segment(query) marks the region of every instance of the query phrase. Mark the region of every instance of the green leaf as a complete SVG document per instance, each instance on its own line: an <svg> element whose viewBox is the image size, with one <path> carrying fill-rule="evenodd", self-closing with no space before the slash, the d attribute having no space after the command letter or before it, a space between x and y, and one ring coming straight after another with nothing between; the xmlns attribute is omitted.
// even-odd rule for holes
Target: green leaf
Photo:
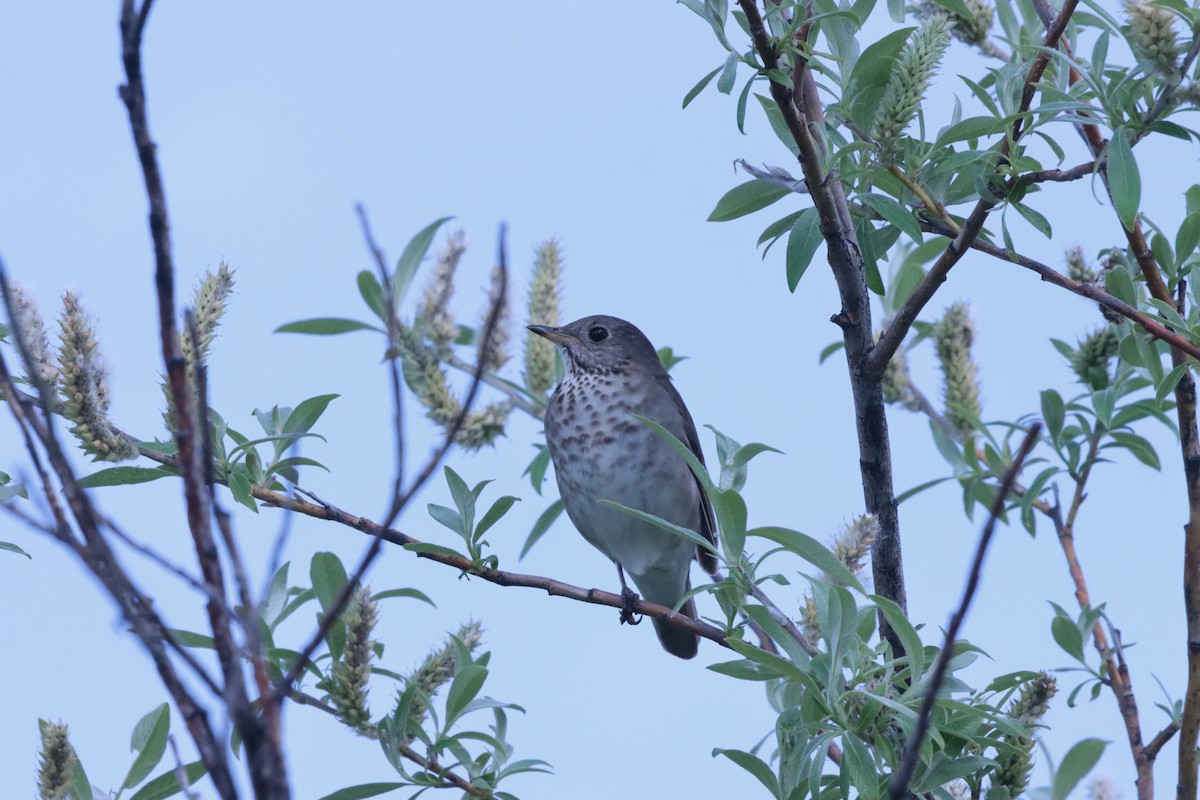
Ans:
<svg viewBox="0 0 1200 800"><path fill-rule="evenodd" d="M520 552L518 559L522 560L533 546L548 530L552 524L562 512L564 508L562 500L558 499L553 502L538 518L530 532Z"/></svg>
<svg viewBox="0 0 1200 800"><path fill-rule="evenodd" d="M467 535L473 529L475 512L475 495L467 486L464 480L449 466L444 466L444 472L447 483L457 508L462 517L462 524L459 530L463 535Z"/></svg>
<svg viewBox="0 0 1200 800"><path fill-rule="evenodd" d="M780 798L780 790L778 781L773 771L763 760L752 754L741 750L714 748L712 756L723 755L747 771L762 783L770 793L772 797Z"/></svg>
<svg viewBox="0 0 1200 800"><path fill-rule="evenodd" d="M1036 229L1046 237L1051 238L1053 237L1051 224L1044 215L1032 208L1024 204L1017 202L1013 202L1012 205L1018 212L1023 217Z"/></svg>
<svg viewBox="0 0 1200 800"><path fill-rule="evenodd" d="M776 526L767 526L747 530L747 536L757 536L775 542L816 567L829 576L836 582L848 586L865 593L858 579L835 557L831 551L815 539L798 531Z"/></svg>
<svg viewBox="0 0 1200 800"><path fill-rule="evenodd" d="M1193 212L1186 217L1176 234L1175 243L1175 255L1178 262L1182 264L1187 259L1200 243L1200 212Z"/></svg>
<svg viewBox="0 0 1200 800"><path fill-rule="evenodd" d="M408 243L398 260L392 276L393 304L398 308L405 295L439 228L453 217L448 216L437 219L421 230Z"/></svg>
<svg viewBox="0 0 1200 800"><path fill-rule="evenodd" d="M904 648L911 667L909 685L915 685L920 681L924 673L924 648L919 635L899 605L887 598L877 595L868 596L875 604L898 636Z"/></svg>
<svg viewBox="0 0 1200 800"><path fill-rule="evenodd" d="M1137 434L1119 431L1110 434L1117 445L1127 450L1137 458L1142 463L1156 470L1161 470L1161 464L1156 452L1150 442Z"/></svg>
<svg viewBox="0 0 1200 800"><path fill-rule="evenodd" d="M794 292L800 280L807 269L823 239L820 229L818 215L815 208L809 207L803 211L794 224L789 235L786 254L786 275L789 291Z"/></svg>
<svg viewBox="0 0 1200 800"><path fill-rule="evenodd" d="M879 795L879 777L876 765L868 747L854 734L850 732L843 732L842 741L844 756L844 762L849 772L850 782L858 791L860 797L875 797Z"/></svg>
<svg viewBox="0 0 1200 800"><path fill-rule="evenodd" d="M721 534L720 544L722 545L729 563L739 563L744 549L748 511L744 500L734 489L719 489L710 495Z"/></svg>
<svg viewBox="0 0 1200 800"><path fill-rule="evenodd" d="M32 556L18 546L12 543L0 541L0 550L11 552L26 556L27 558L32 559Z"/></svg>
<svg viewBox="0 0 1200 800"><path fill-rule="evenodd" d="M733 188L722 197L708 217L708 221L729 221L752 213L771 205L790 193L789 189L770 182L754 179Z"/></svg>
<svg viewBox="0 0 1200 800"><path fill-rule="evenodd" d="M893 224L917 243L923 243L923 234L917 221L910 210L891 197L875 194L858 195L859 200L878 214L885 220Z"/></svg>
<svg viewBox="0 0 1200 800"><path fill-rule="evenodd" d="M1091 771L1102 755L1108 742L1095 738L1089 738L1078 742L1068 751L1054 776L1050 794L1051 800L1065 800L1078 783Z"/></svg>
<svg viewBox="0 0 1200 800"><path fill-rule="evenodd" d="M164 800L177 794L182 790L178 781L178 769L172 768L159 775L147 783L132 796L129 800ZM194 786L207 774L207 770L203 762L197 761L184 765L183 770L190 786Z"/></svg>
<svg viewBox="0 0 1200 800"><path fill-rule="evenodd" d="M872 120L900 54L915 27L905 27L890 33L863 49L851 70L843 97L850 99L850 116L862 127L872 129Z"/></svg>
<svg viewBox="0 0 1200 800"><path fill-rule="evenodd" d="M361 800L413 785L408 783L386 782L378 782L346 787L324 796L319 800Z"/></svg>
<svg viewBox="0 0 1200 800"><path fill-rule="evenodd" d="M258 514L258 507L252 495L252 487L249 479L243 470L239 469L230 473L228 477L228 487L235 500Z"/></svg>
<svg viewBox="0 0 1200 800"><path fill-rule="evenodd" d="M170 712L167 704L163 703L141 718L135 727L131 739L131 750L138 753L123 782L123 788L127 789L135 787L142 782L159 763L165 753L170 726Z"/></svg>
<svg viewBox="0 0 1200 800"><path fill-rule="evenodd" d="M314 592L323 611L328 612L333 605L349 578L343 565L337 555L331 552L322 551L313 555L310 564L310 578L312 582Z"/></svg>
<svg viewBox="0 0 1200 800"><path fill-rule="evenodd" d="M738 59L737 53L730 52L720 72L720 76L717 82L717 90L721 93L726 95L730 94L735 84Z"/></svg>
<svg viewBox="0 0 1200 800"><path fill-rule="evenodd" d="M1137 163L1132 151L1129 131L1123 128L1116 131L1107 148L1107 170L1112 197L1117 215L1126 229L1132 229L1137 215L1141 197L1141 182Z"/></svg>
<svg viewBox="0 0 1200 800"><path fill-rule="evenodd" d="M336 394L327 394L306 399L296 406L283 424L282 435L292 435L306 433L310 430L324 412L331 401L340 396Z"/></svg>
<svg viewBox="0 0 1200 800"><path fill-rule="evenodd" d="M1056 614L1051 623L1051 632L1054 639L1065 652L1080 662L1085 663L1084 646L1082 636L1075 622L1066 615L1061 608L1056 607Z"/></svg>
<svg viewBox="0 0 1200 800"><path fill-rule="evenodd" d="M159 467L152 468L131 466L120 466L103 469L79 480L79 485L85 488L138 484L152 481L177 474L176 472Z"/></svg>
<svg viewBox="0 0 1200 800"><path fill-rule="evenodd" d="M1130 275L1126 269L1118 265L1105 274L1105 287L1108 293L1130 305L1137 307L1137 294Z"/></svg>
<svg viewBox="0 0 1200 800"><path fill-rule="evenodd" d="M498 521L505 515L514 503L521 499L514 496L502 496L493 503L477 524L474 534L477 537L481 536Z"/></svg>
<svg viewBox="0 0 1200 800"><path fill-rule="evenodd" d="M948 127L940 133L934 147L942 147L960 141L980 139L997 133L1004 126L1004 122L991 117L981 117L968 118Z"/></svg>
<svg viewBox="0 0 1200 800"><path fill-rule="evenodd" d="M460 536L466 536L464 522L460 513L456 510L440 505L431 503L427 505L428 513L433 519Z"/></svg>
<svg viewBox="0 0 1200 800"><path fill-rule="evenodd" d="M368 307L382 320L386 320L385 308L382 288L376 275L368 269L358 272L357 281L360 294Z"/></svg>
<svg viewBox="0 0 1200 800"><path fill-rule="evenodd" d="M414 588L397 588L378 592L371 597L372 601L376 601L394 597L401 597L417 599L426 603L436 608L436 604L423 592Z"/></svg>
<svg viewBox="0 0 1200 800"><path fill-rule="evenodd" d="M843 341L835 341L824 348L820 351L818 359L818 365L822 364L831 356L835 353L844 348L845 345Z"/></svg>
<svg viewBox="0 0 1200 800"><path fill-rule="evenodd" d="M686 109L688 106L707 86L722 70L722 67L718 67L702 78L685 96L682 103L682 108Z"/></svg>
<svg viewBox="0 0 1200 800"><path fill-rule="evenodd" d="M1185 363L1173 368L1156 387L1156 402L1161 405L1165 399L1167 395L1173 392L1181 379L1189 371L1189 365Z"/></svg>
<svg viewBox="0 0 1200 800"><path fill-rule="evenodd" d="M690 447L682 442L669 431L659 423L637 414L630 414L636 419L649 427L670 444L673 449L685 460L693 474L707 492L712 494L716 489L709 474L695 453L691 451Z"/></svg>
<svg viewBox="0 0 1200 800"><path fill-rule="evenodd" d="M421 542L407 543L402 547L406 550L420 554L437 555L453 558L465 558L465 556L452 548L436 544Z"/></svg>
<svg viewBox="0 0 1200 800"><path fill-rule="evenodd" d="M469 664L461 669L455 676L447 693L446 700L446 724L447 728L454 722L480 691L488 675L487 669L477 664Z"/></svg>
<svg viewBox="0 0 1200 800"><path fill-rule="evenodd" d="M1041 407L1043 419L1052 440L1057 446L1061 435L1065 419L1065 404L1060 394L1051 388L1041 392Z"/></svg>
<svg viewBox="0 0 1200 800"><path fill-rule="evenodd" d="M655 515L625 506L607 499L599 499L599 503L619 509L625 513L682 537L708 552L717 552L710 541L699 534Z"/></svg>
<svg viewBox="0 0 1200 800"><path fill-rule="evenodd" d="M274 332L279 333L292 333L318 335L335 335L362 330L370 330L385 333L383 329L357 320L342 318L313 318L289 323L277 327Z"/></svg>

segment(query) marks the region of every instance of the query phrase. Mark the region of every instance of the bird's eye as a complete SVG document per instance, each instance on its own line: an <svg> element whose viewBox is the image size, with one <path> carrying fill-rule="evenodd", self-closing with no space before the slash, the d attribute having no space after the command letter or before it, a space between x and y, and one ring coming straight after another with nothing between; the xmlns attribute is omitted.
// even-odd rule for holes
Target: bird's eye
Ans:
<svg viewBox="0 0 1200 800"><path fill-rule="evenodd" d="M590 340L595 343L601 342L607 339L609 335L607 329L601 326L594 326L589 330L588 335Z"/></svg>

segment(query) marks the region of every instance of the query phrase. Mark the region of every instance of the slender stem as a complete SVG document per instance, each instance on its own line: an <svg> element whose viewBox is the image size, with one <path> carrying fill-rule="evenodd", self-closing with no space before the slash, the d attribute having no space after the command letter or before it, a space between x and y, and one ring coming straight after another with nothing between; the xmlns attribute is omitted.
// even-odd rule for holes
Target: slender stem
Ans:
<svg viewBox="0 0 1200 800"><path fill-rule="evenodd" d="M900 800L908 796L909 784L918 760L923 739L928 730L933 707L945 676L948 664L954 653L954 644L981 577L984 559L998 520L1003 513L1006 500L1014 485L1025 460L1037 442L1041 427L1036 421L1030 428L1012 463L1003 476L978 543L961 600L946 629L943 645L934 666L927 691L912 734L909 738L903 762L893 777L889 792L890 800Z"/></svg>

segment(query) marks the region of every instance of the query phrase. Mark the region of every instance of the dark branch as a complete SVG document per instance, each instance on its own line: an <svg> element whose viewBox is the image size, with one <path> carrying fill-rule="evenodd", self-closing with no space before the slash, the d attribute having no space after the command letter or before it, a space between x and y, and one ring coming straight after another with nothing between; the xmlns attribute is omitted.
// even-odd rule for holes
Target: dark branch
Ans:
<svg viewBox="0 0 1200 800"><path fill-rule="evenodd" d="M889 792L890 800L901 800L907 796L909 784L919 758L921 744L928 729L933 707L945 676L948 664L954 654L954 644L979 583L986 554L999 517L1003 514L1006 500L1013 488L1026 458L1037 443L1041 425L1035 422L1030 428L1012 463L1003 475L977 546L962 597L945 633L943 646L935 663L924 700L913 732L909 738L904 759L900 768L893 777Z"/></svg>

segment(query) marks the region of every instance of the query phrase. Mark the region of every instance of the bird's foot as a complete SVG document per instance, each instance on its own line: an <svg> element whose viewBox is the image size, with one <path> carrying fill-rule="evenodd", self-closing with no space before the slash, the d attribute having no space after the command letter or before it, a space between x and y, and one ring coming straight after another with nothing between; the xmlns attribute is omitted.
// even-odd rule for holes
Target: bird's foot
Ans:
<svg viewBox="0 0 1200 800"><path fill-rule="evenodd" d="M627 587L622 587L621 596L623 601L623 605L620 612L620 622L623 624L636 625L642 621L642 615L638 614L636 610L640 598L638 594Z"/></svg>

